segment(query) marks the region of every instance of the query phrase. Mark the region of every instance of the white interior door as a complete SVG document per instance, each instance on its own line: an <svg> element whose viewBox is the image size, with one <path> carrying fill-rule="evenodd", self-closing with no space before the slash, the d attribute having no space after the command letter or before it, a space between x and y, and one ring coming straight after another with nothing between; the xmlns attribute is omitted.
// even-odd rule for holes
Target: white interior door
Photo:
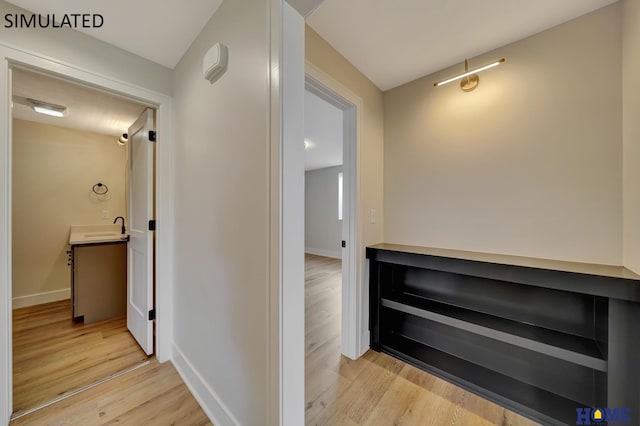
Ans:
<svg viewBox="0 0 640 426"><path fill-rule="evenodd" d="M153 337L153 279L153 233L150 229L150 221L154 219L153 200L154 146L149 133L153 130L153 113L152 109L146 109L128 130L128 175L129 179L128 204L129 234L128 253L127 292L127 325L129 330L148 356L154 352Z"/></svg>

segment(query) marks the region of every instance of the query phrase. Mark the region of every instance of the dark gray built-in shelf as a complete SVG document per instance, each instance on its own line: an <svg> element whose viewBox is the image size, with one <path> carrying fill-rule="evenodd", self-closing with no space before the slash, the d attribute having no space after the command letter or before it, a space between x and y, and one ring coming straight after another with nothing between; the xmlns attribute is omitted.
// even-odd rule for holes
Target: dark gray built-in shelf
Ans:
<svg viewBox="0 0 640 426"><path fill-rule="evenodd" d="M373 349L386 352L482 395L527 416L547 424L575 424L577 407L628 407L632 409L632 424L639 424L640 390L639 348L640 335L640 276L622 267L417 247L383 244L366 248L370 265L370 326Z"/></svg>
<svg viewBox="0 0 640 426"><path fill-rule="evenodd" d="M510 344L571 362L605 372L607 368L607 363L594 340L579 336L575 336L535 326L441 304L436 302L416 304L426 308L418 308L411 304L414 300L405 296L398 302L382 298L382 306L453 327Z"/></svg>

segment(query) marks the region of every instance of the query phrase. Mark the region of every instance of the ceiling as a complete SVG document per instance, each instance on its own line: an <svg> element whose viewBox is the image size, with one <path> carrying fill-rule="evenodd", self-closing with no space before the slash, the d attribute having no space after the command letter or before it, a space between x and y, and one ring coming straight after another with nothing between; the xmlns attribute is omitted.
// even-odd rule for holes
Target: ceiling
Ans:
<svg viewBox="0 0 640 426"><path fill-rule="evenodd" d="M155 0L111 0L107 1L63 0L50 1L36 0L6 0L10 3L35 13L46 14L96 13L104 16L104 25L100 28L78 29L80 31L172 69L174 68L188 48L221 4L223 0L172 0L159 2Z"/></svg>
<svg viewBox="0 0 640 426"><path fill-rule="evenodd" d="M384 91L440 70L478 55L534 34L609 4L618 0L481 0L403 0L399 1L377 0L325 0L307 19L307 23L376 85Z"/></svg>
<svg viewBox="0 0 640 426"><path fill-rule="evenodd" d="M299 12L302 16L306 17L316 9L324 0L287 0L288 3Z"/></svg>
<svg viewBox="0 0 640 426"><path fill-rule="evenodd" d="M128 127L133 124L145 107L100 91L41 74L14 68L12 75L13 117L24 120L32 121L117 137L123 133L127 132ZM24 104L21 98L27 98L67 107L64 117L59 118L36 113L31 107Z"/></svg>
<svg viewBox="0 0 640 426"><path fill-rule="evenodd" d="M533 1L497 0L348 0L292 0L299 11L307 16L307 23L383 91L462 62L466 58L470 58L539 32L609 4L618 0L537 0ZM82 29L85 33L173 69L223 0L166 0L159 8L157 0L118 0L88 2L84 0L7 0L11 3L36 13L99 13L104 16L104 26L98 29Z"/></svg>
<svg viewBox="0 0 640 426"><path fill-rule="evenodd" d="M343 114L341 110L315 95L305 90L304 125L305 140L308 146L305 150L305 171L313 170L333 166L342 165Z"/></svg>

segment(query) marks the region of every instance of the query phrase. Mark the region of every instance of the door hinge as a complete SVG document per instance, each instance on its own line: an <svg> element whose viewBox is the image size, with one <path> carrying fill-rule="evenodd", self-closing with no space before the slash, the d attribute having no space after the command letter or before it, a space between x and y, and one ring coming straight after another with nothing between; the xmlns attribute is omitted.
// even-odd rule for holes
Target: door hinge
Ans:
<svg viewBox="0 0 640 426"><path fill-rule="evenodd" d="M149 311L148 316L149 321L157 319L156 318L156 316L155 309L153 309Z"/></svg>
<svg viewBox="0 0 640 426"><path fill-rule="evenodd" d="M149 220L148 229L150 231L155 231L156 229L156 220Z"/></svg>
<svg viewBox="0 0 640 426"><path fill-rule="evenodd" d="M149 141L154 142L156 142L156 131L150 130L148 133L148 135Z"/></svg>
<svg viewBox="0 0 640 426"><path fill-rule="evenodd" d="M341 245L343 248L346 248L346 241L344 240L342 240Z"/></svg>

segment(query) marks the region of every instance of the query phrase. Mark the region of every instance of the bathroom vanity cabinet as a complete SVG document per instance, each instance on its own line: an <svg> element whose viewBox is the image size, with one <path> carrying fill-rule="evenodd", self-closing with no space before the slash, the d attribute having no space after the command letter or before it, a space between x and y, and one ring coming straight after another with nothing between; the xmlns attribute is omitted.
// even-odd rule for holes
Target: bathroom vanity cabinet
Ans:
<svg viewBox="0 0 640 426"><path fill-rule="evenodd" d="M122 235L118 232L112 235L110 229L104 230L84 229L90 227L72 227L70 241L70 251L71 283L74 320L88 323L126 314L127 252L127 244L126 235Z"/></svg>
<svg viewBox="0 0 640 426"><path fill-rule="evenodd" d="M86 323L98 321L120 315L124 315L127 311L127 242L112 242L111 243L81 244L72 246L72 280L71 284L73 303L73 317L77 322L82 320Z"/></svg>
<svg viewBox="0 0 640 426"><path fill-rule="evenodd" d="M126 256L126 242L72 245L72 282L73 314L74 320L88 323L126 314Z"/></svg>
<svg viewBox="0 0 640 426"><path fill-rule="evenodd" d="M371 349L385 352L544 424L576 424L576 410L582 407L621 408L630 410L632 425L640 422L640 276L621 267L386 244L366 248L369 264Z"/></svg>

